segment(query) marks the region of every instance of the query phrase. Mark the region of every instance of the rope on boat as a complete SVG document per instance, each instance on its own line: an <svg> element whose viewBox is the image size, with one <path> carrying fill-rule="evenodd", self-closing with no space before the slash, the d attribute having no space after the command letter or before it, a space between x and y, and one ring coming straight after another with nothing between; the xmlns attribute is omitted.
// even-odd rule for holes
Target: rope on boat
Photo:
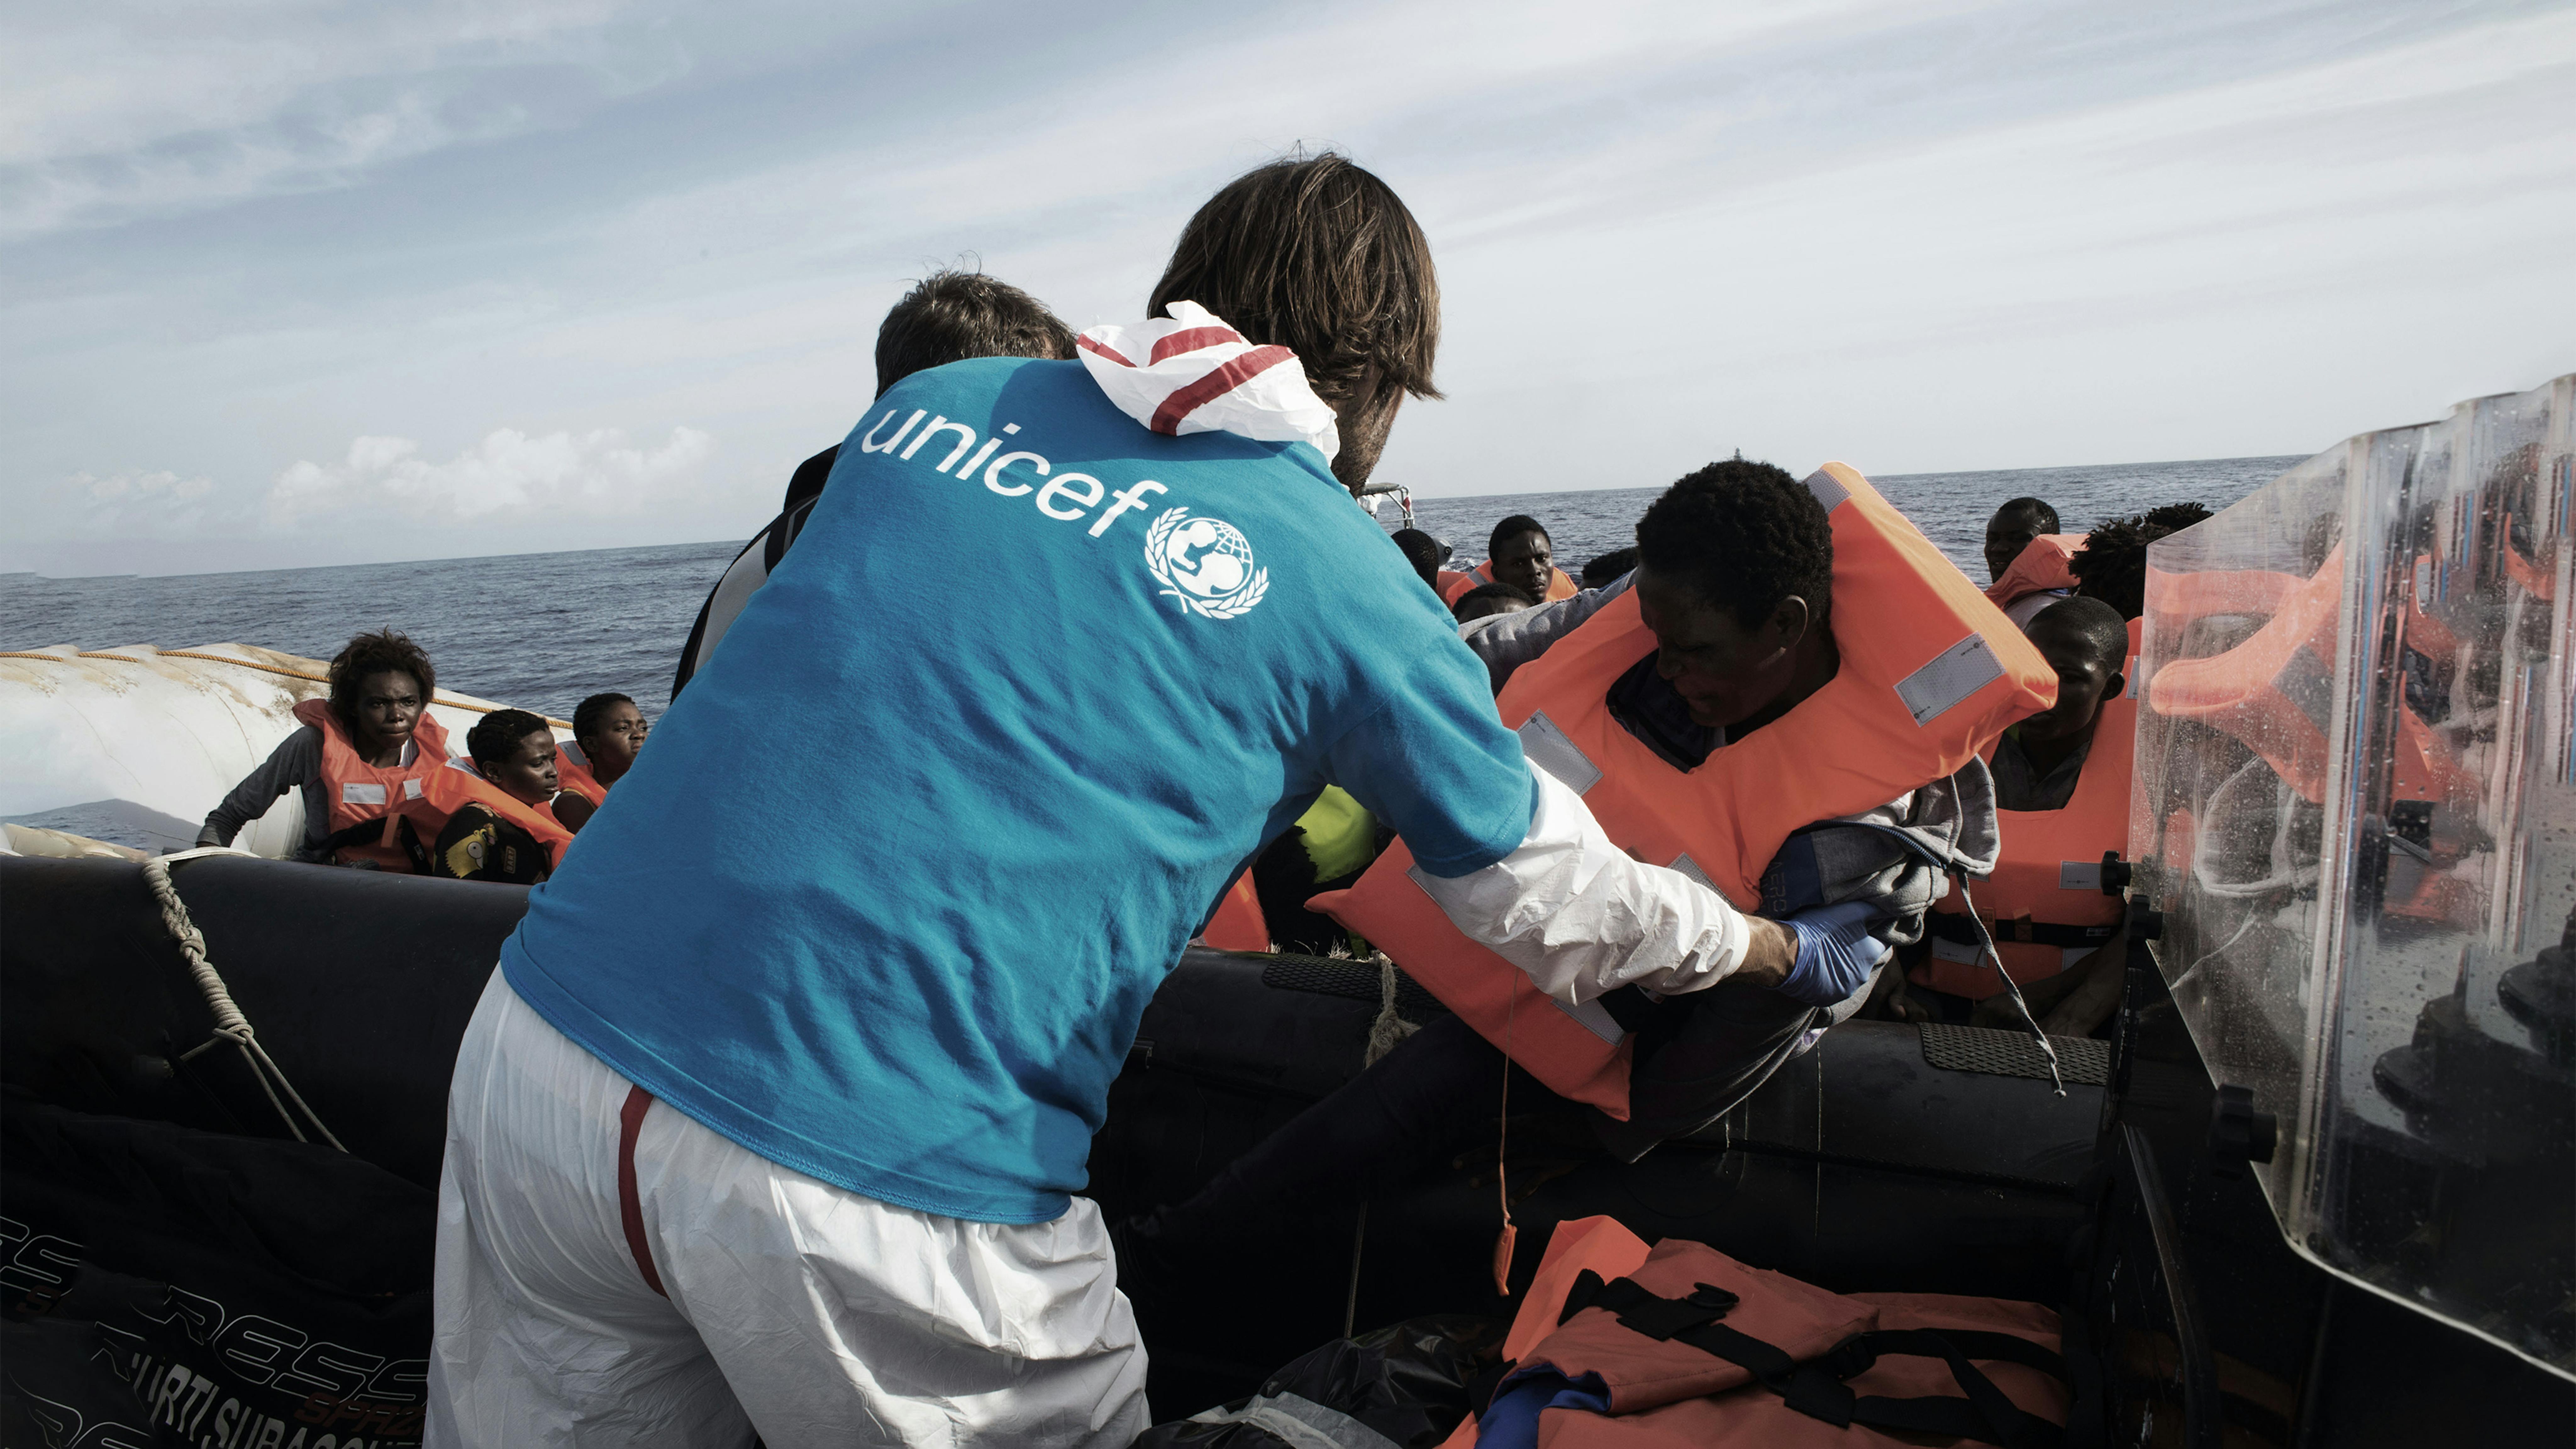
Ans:
<svg viewBox="0 0 2576 1449"><path fill-rule="evenodd" d="M1372 1066L1418 1029L1418 1025L1402 1018L1397 1011L1398 979L1395 964L1382 951L1374 954L1380 972L1381 1010L1370 1026L1364 1054L1363 1067Z"/></svg>
<svg viewBox="0 0 2576 1449"><path fill-rule="evenodd" d="M235 1044L291 1134L300 1142L311 1141L279 1095L281 1091L326 1143L345 1153L347 1149L296 1091L283 1072L256 1039L253 1028L229 993L228 988L207 957L205 940L171 882L171 864L210 855L250 855L233 847L203 847L148 859L142 865L144 877L159 904L163 925L178 945L190 973L213 1012L216 1026L210 1039L180 1056L182 1063L226 1040Z"/></svg>

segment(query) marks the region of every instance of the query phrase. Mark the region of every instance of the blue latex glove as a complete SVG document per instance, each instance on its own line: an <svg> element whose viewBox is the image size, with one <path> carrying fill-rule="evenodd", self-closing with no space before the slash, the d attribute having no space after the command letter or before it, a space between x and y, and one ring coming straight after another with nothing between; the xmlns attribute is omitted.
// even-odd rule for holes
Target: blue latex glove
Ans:
<svg viewBox="0 0 2576 1449"><path fill-rule="evenodd" d="M1798 949L1788 976L1776 990L1814 1008L1835 1005L1862 987L1889 950L1867 932L1871 912L1866 900L1810 908L1782 921L1797 938Z"/></svg>

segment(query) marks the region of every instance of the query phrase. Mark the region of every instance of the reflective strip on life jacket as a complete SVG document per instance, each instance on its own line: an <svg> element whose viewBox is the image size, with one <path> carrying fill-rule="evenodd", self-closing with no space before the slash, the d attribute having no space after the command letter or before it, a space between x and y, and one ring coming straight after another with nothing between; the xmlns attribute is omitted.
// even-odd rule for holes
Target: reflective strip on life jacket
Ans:
<svg viewBox="0 0 2576 1449"><path fill-rule="evenodd" d="M2090 534L2051 534L2035 537L2007 568L2004 574L1985 589L1986 597L1999 608L2005 608L2034 593L2075 589L2078 583L2071 569L2071 558L2083 548Z"/></svg>
<svg viewBox="0 0 2576 1449"><path fill-rule="evenodd" d="M2015 982L2027 984L2059 973L2113 938L2124 915L2123 900L2100 891L2103 854L2127 849L2138 704L2134 684L2119 697L2102 700L2076 788L2064 808L2047 811L1999 811L2000 855L1992 877L1976 884L1969 896L1993 935L2005 969ZM1936 903L1928 924L1929 958L1909 973L1909 980L1929 989L1980 1001L2003 990L1955 889ZM2130 652L2123 672L2134 683L2139 666L2140 621L2129 622Z"/></svg>
<svg viewBox="0 0 2576 1449"><path fill-rule="evenodd" d="M445 729L425 707L414 724L411 740L415 755L410 765L375 767L358 754L344 726L323 698L301 700L292 708L295 719L322 731L321 776L330 806L325 835L342 836L367 822L382 821L382 830L374 842L340 844L331 852L335 861L373 861L380 869L410 873L414 863L397 842L395 822L403 813L398 804L422 799L424 779L447 768L448 755Z"/></svg>
<svg viewBox="0 0 2576 1449"><path fill-rule="evenodd" d="M2054 701L2055 672L1983 594L1857 472L1834 462L1805 481L1827 508L1833 531L1833 602L1826 618L1841 659L1834 679L1771 724L1717 750L1692 771L1678 771L1611 717L1606 695L1620 677L1657 648L1631 589L1512 676L1497 705L1531 762L1579 793L1611 839L1641 861L1682 871L1749 911L1761 903L1760 876L1796 829L1875 808L1961 769L2013 723ZM1310 904L1378 947L1478 1031L1557 1092L1625 1120L1630 1044L1602 1002L1565 1003L1542 995L1524 973L1462 935L1411 877L1412 858L1399 839L1349 891L1320 894Z"/></svg>

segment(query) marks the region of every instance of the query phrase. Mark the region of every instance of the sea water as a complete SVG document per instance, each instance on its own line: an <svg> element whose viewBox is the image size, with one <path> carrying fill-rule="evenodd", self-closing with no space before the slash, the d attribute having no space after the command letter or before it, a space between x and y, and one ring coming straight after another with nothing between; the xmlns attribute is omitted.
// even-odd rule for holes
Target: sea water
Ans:
<svg viewBox="0 0 2576 1449"><path fill-rule="evenodd" d="M326 660L355 632L393 626L411 635L432 655L440 686L566 719L583 696L604 691L626 692L653 715L667 704L677 659L705 596L743 545L738 541L355 566L177 576L54 579L33 574L0 575L0 649L30 649L66 643L94 649L142 643L171 648L235 641ZM2069 530L2160 504L2190 501L2221 509L2300 460L2292 457L1891 476L1873 480L1950 558L1982 584L1982 526L1997 503L2025 493L2049 500ZM1548 525L1559 564L1576 573L1584 561L1633 542L1634 521L1660 490L1643 488L1415 500L1416 525L1453 543L1456 568L1481 560L1492 524L1511 514L1529 514ZM937 587L942 572L928 560L912 587ZM1389 499L1378 514L1384 528L1400 527L1399 508Z"/></svg>

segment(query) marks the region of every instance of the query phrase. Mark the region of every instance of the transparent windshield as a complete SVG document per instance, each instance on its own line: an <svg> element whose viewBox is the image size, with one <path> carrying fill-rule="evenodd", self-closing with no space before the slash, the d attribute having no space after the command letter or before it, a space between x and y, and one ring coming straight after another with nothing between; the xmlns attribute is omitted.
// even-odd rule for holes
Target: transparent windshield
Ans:
<svg viewBox="0 0 2576 1449"><path fill-rule="evenodd" d="M2535 391L2463 403L2446 421L2366 435L2308 461L2231 509L2150 546L2142 650L2144 689L2129 851L2168 922L2158 952L2163 972L2216 1081L2247 1088L2280 1131L2273 1162L2257 1170L2290 1244L2329 1269L2576 1378L2576 808L2569 523L2576 375Z"/></svg>

